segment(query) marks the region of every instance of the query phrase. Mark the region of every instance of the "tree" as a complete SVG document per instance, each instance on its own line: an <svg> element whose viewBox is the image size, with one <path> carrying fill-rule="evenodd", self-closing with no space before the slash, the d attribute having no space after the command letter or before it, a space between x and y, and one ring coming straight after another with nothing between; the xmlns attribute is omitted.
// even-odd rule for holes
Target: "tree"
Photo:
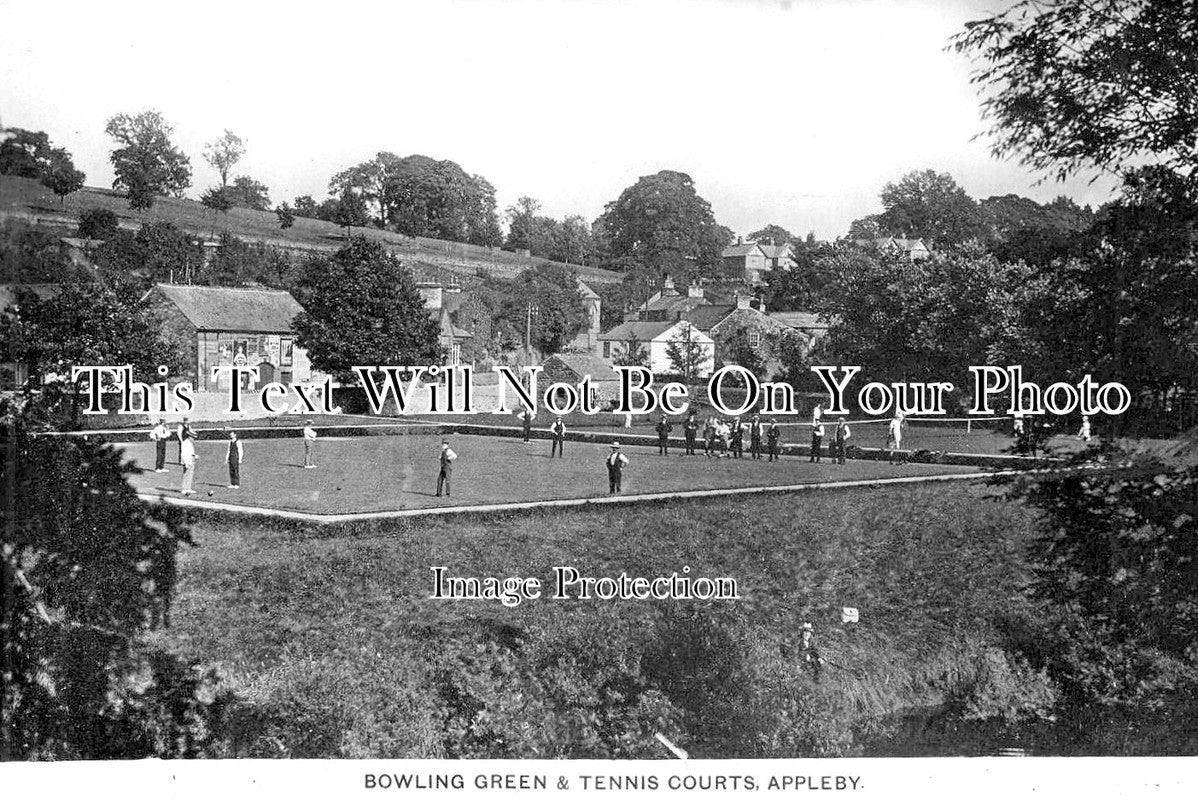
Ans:
<svg viewBox="0 0 1198 800"><path fill-rule="evenodd" d="M1198 126L1198 101L1192 88L1198 81L1198 35L1192 4L1137 0L1025 0L996 15L969 23L953 40L953 48L978 63L971 80L983 91L983 113L992 123L989 132L996 157L1018 156L1023 163L1039 170L1054 170L1059 180L1088 167L1121 171L1127 163L1155 160L1189 176L1198 163L1198 142L1192 133Z"/></svg>
<svg viewBox="0 0 1198 800"><path fill-rule="evenodd" d="M16 284L47 283L79 279L81 270L75 266L66 247L58 237L18 221L10 220L0 223L0 275L5 276L5 280Z"/></svg>
<svg viewBox="0 0 1198 800"><path fill-rule="evenodd" d="M245 152L245 147L242 139L226 129L223 136L205 146L204 158L220 175L222 187L228 187L228 177L232 169L241 159Z"/></svg>
<svg viewBox="0 0 1198 800"><path fill-rule="evenodd" d="M275 208L275 213L281 229L285 230L291 228L294 224L296 216L295 210L287 203L283 203Z"/></svg>
<svg viewBox="0 0 1198 800"><path fill-rule="evenodd" d="M313 258L307 263L298 290L299 299L306 309L293 322L298 345L304 348L317 368L345 380L352 378L354 366L382 364L401 365L433 364L439 361L438 326L428 313L411 272L378 243L356 237L330 257Z"/></svg>
<svg viewBox="0 0 1198 800"><path fill-rule="evenodd" d="M155 195L166 194L180 195L191 183L191 170L189 158L171 144L170 137L173 130L158 111L146 111L134 116L120 114L109 119L105 130L120 146L109 155L116 175L113 185L114 189L126 192L131 208L147 209L153 206Z"/></svg>
<svg viewBox="0 0 1198 800"><path fill-rule="evenodd" d="M649 366L649 353L646 344L634 333L630 333L629 338L623 342L623 348L612 362L619 366Z"/></svg>
<svg viewBox="0 0 1198 800"><path fill-rule="evenodd" d="M790 242L796 241L796 237L784 228L775 224L769 224L763 228L748 235L746 239L750 241L764 242L768 240L774 244L781 245Z"/></svg>
<svg viewBox="0 0 1198 800"><path fill-rule="evenodd" d="M672 370L684 383L694 385L699 378L712 367L712 356L705 345L695 337L695 329L689 323L683 322L674 336L667 341L666 354Z"/></svg>
<svg viewBox="0 0 1198 800"><path fill-rule="evenodd" d="M295 198L294 203L294 212L296 216L312 219L320 219L320 206L311 195L303 195Z"/></svg>
<svg viewBox="0 0 1198 800"><path fill-rule="evenodd" d="M346 229L348 235L354 227L365 227L369 222L369 218L364 201L360 195L347 188L333 203L331 209L331 221Z"/></svg>
<svg viewBox="0 0 1198 800"><path fill-rule="evenodd" d="M81 365L133 365L136 375L155 376L159 365L166 366L177 375L186 361L181 353L161 335L161 327L142 300L144 293L140 286L128 281L107 284L63 282L52 297L44 298L31 292L18 293L20 338L24 342L18 359L30 365L31 384L41 386L45 378L54 375L58 380L42 387L48 405L61 412L68 403L72 423L78 419L79 388L69 383L71 367Z"/></svg>
<svg viewBox="0 0 1198 800"><path fill-rule="evenodd" d="M209 285L237 287L259 285L290 289L293 282L291 261L286 254L273 247L260 242L247 242L224 230L220 236L219 244L195 277L197 283Z"/></svg>
<svg viewBox="0 0 1198 800"><path fill-rule="evenodd" d="M887 183L881 191L881 200L885 211L876 218L883 235L907 238L924 238L940 246L954 245L985 237L987 229L976 202L968 196L948 173L937 173L931 169L907 173L898 183Z"/></svg>
<svg viewBox="0 0 1198 800"><path fill-rule="evenodd" d="M200 756L218 704L203 697L215 682L213 674L190 670L173 656L145 645L142 635L167 623L176 581L176 557L179 546L194 544L181 512L166 505L143 503L127 480L134 468L117 449L82 438L30 435L25 417L7 400L0 409L4 431L5 507L18 510L0 532L4 601L0 626L4 669L2 698L3 735L0 760L169 757Z"/></svg>
<svg viewBox="0 0 1198 800"><path fill-rule="evenodd" d="M116 235L119 230L119 224L117 216L112 210L103 208L91 208L80 212L78 228L81 238L96 240L106 240Z"/></svg>
<svg viewBox="0 0 1198 800"><path fill-rule="evenodd" d="M48 136L45 132L15 128L7 130L7 138L0 141L0 175L9 175L40 180L45 172L52 148Z"/></svg>
<svg viewBox="0 0 1198 800"><path fill-rule="evenodd" d="M120 282L132 280L141 284L143 289L155 282L189 281L204 261L203 246L187 234L168 222L155 222L143 225L136 234L120 231L97 248L93 254L93 260L104 279Z"/></svg>
<svg viewBox="0 0 1198 800"><path fill-rule="evenodd" d="M987 198L980 203L980 208L987 221L991 238L990 249L1002 261L1022 260L1042 266L1070 255L1083 238L1081 234L1091 226L1095 216L1089 207L1082 208L1067 197L1059 197L1048 204L1042 205L1028 198L1009 194Z"/></svg>
<svg viewBox="0 0 1198 800"><path fill-rule="evenodd" d="M534 228L536 224L537 214L541 207L540 203L531 197L525 196L519 198L515 204L507 209L505 213L508 218L509 230L505 243L505 248L517 250L522 249L533 251L534 243Z"/></svg>
<svg viewBox="0 0 1198 800"><path fill-rule="evenodd" d="M227 213L234 205L230 189L223 186L215 186L208 189L200 198L200 203L211 211L213 215L213 229L215 229L217 213Z"/></svg>
<svg viewBox="0 0 1198 800"><path fill-rule="evenodd" d="M579 291L577 274L571 269L558 265L545 263L526 270L516 277L499 316L519 331L523 331L530 305L533 310L531 322L531 344L546 356L559 352L581 331L589 324L589 316Z"/></svg>
<svg viewBox="0 0 1198 800"><path fill-rule="evenodd" d="M51 151L50 162L45 173L40 181L60 198L60 203L64 205L66 196L77 191L83 187L86 175L75 167L69 153L64 148L56 148Z"/></svg>
<svg viewBox="0 0 1198 800"><path fill-rule="evenodd" d="M270 210L271 204L269 196L269 190L267 186L247 176L238 176L234 181L232 186L228 188L229 196L234 206L256 210L265 211Z"/></svg>
<svg viewBox="0 0 1198 800"><path fill-rule="evenodd" d="M607 204L595 227L598 236L602 236L608 267L639 264L648 274L658 279L668 274L678 282L689 282L696 277L722 277L722 250L731 238L731 232L716 222L708 202L697 194L690 176L679 172L664 170L653 175L643 176L632 186L626 188L616 200Z"/></svg>

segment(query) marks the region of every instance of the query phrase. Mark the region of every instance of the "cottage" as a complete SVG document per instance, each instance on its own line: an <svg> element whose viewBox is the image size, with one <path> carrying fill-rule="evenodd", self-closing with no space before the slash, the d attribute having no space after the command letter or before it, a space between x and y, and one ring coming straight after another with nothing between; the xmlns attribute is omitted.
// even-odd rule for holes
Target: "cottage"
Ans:
<svg viewBox="0 0 1198 800"><path fill-rule="evenodd" d="M683 317L698 330L711 337L715 344L715 359L718 364L731 363L733 357L732 348L736 339L743 335L747 346L756 352L767 374L771 373L779 366L776 344L782 337L795 334L794 330L752 305L753 299L750 295L736 294L731 304L710 305L697 308Z"/></svg>
<svg viewBox="0 0 1198 800"><path fill-rule="evenodd" d="M771 271L775 270L788 271L797 266L797 260L794 246L788 242L778 245L771 242L758 243L766 257L768 267Z"/></svg>
<svg viewBox="0 0 1198 800"><path fill-rule="evenodd" d="M709 300L704 295L704 288L698 284L689 285L686 294L679 293L670 277L666 276L659 291L655 293L639 306L625 314L625 321L636 321L673 322L681 318L684 314L697 307L709 304Z"/></svg>
<svg viewBox="0 0 1198 800"><path fill-rule="evenodd" d="M713 371L715 345L710 336L698 330L690 323L684 320L658 322L650 321L625 322L600 335L604 358L617 363L638 360L657 374L669 374L677 371L677 366L669 355L671 344L688 346L696 348L696 360L699 366L698 377L705 377ZM642 356L639 360L629 352L635 347Z"/></svg>
<svg viewBox="0 0 1198 800"><path fill-rule="evenodd" d="M312 370L306 351L296 345L291 321L304 309L287 291L164 284L156 284L146 296L150 309L161 320L163 334L179 344L194 369L181 377L191 380L198 392L227 392L229 377L213 380L212 368L223 365L259 366L259 381L248 381L244 387L250 389L268 382L292 383L323 379Z"/></svg>
<svg viewBox="0 0 1198 800"><path fill-rule="evenodd" d="M591 402L597 408L618 397L619 387L618 376L610 363L597 356L589 354L563 353L551 356L542 363L543 371L539 379L539 384L547 388L550 384L561 382L576 385L589 376L592 393Z"/></svg>
<svg viewBox="0 0 1198 800"><path fill-rule="evenodd" d="M730 278L741 280L750 285L757 285L764 282L767 274L771 270L770 260L762 246L756 242L751 241L747 242L738 239L737 243L726 247L721 253L726 275Z"/></svg>
<svg viewBox="0 0 1198 800"><path fill-rule="evenodd" d="M462 364L461 347L463 342L474 337L471 332L453 325L452 315L462 304L464 297L459 285L455 283L447 286L439 280L424 279L418 282L417 286L430 316L437 322L439 330L438 342L446 356L446 365L455 366Z"/></svg>

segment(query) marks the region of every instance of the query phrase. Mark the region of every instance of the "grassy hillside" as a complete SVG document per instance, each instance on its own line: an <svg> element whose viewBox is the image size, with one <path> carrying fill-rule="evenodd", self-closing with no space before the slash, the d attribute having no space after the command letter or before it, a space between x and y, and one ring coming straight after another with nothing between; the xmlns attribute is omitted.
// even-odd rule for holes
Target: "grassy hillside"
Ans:
<svg viewBox="0 0 1198 800"><path fill-rule="evenodd" d="M848 491L809 496L665 503L653 507L351 525L320 529L217 519L197 524L199 548L182 554L173 628L161 634L163 643L184 656L215 666L241 699L226 711L221 755L353 757L664 757L652 734L662 732L699 757L874 753L913 712L983 719L1040 707L1053 699L1045 678L1001 650L1002 621L1027 612L1019 589L1026 576L1021 552L1033 517L1018 505L986 501L986 488L959 486ZM431 600L431 566L446 566L457 576L537 576L548 584L555 565L573 566L589 576L663 576L690 566L693 575L736 577L743 599L733 602L531 600L509 609L498 602ZM797 649L799 625L810 619L828 663L818 683ZM841 606L860 608L860 625L841 625Z"/></svg>
<svg viewBox="0 0 1198 800"><path fill-rule="evenodd" d="M37 181L0 175L0 218L15 217L43 226L61 228L64 235L72 235L80 212L90 208L107 208L117 214L123 226L135 228L148 221L168 221L200 237L207 238L226 230L245 240L261 241L279 247L297 250L330 250L340 247L346 231L331 223L298 217L290 229L282 230L274 213L237 208L215 216L197 201L188 199L158 198L153 208L147 211L131 210L123 196L110 190L88 187L66 198L64 203ZM480 270L506 278L512 278L528 267L547 260L526 257L500 250L420 237L415 238L369 228L360 228L353 232L381 242L398 255L412 263L472 276ZM620 282L619 274L595 268L574 266L584 280L605 283Z"/></svg>

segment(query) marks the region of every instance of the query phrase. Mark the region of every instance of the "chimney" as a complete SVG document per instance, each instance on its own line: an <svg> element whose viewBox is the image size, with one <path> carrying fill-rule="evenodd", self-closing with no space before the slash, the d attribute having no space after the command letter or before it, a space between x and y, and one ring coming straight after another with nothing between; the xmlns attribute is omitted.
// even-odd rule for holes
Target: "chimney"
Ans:
<svg viewBox="0 0 1198 800"><path fill-rule="evenodd" d="M688 290L688 296L694 298L704 298L704 289L702 285L696 282L689 285Z"/></svg>
<svg viewBox="0 0 1198 800"><path fill-rule="evenodd" d="M734 296L734 301L735 305L738 310L751 308L752 295L742 295L737 292Z"/></svg>
<svg viewBox="0 0 1198 800"><path fill-rule="evenodd" d="M744 241L742 236L738 236L737 239L737 245L743 245Z"/></svg>
<svg viewBox="0 0 1198 800"><path fill-rule="evenodd" d="M666 275L662 284L662 295L675 292L675 286L671 276Z"/></svg>

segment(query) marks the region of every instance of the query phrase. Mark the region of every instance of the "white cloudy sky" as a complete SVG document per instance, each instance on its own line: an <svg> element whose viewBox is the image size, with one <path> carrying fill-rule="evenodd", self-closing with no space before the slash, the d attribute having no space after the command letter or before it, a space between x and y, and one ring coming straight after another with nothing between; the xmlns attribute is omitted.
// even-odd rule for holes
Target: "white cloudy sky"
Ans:
<svg viewBox="0 0 1198 800"><path fill-rule="evenodd" d="M771 222L826 238L843 234L852 219L877 210L880 186L915 168L948 171L976 198L1015 191L1044 201L1062 192L1092 205L1108 199L1109 183L1034 184L1040 176L991 158L985 140L970 141L983 128L967 62L944 47L964 23L1010 0L644 0L489 0L289 2L31 2L0 0L0 121L7 126L41 129L73 152L90 185L111 185L105 119L117 113L156 108L175 126L175 141L193 160L193 196L218 179L201 157L203 145L229 128L247 140L248 152L238 170L266 183L276 201L307 193L323 199L329 176L382 150L452 159L496 185L501 210L522 195L533 195L550 215L584 214L590 220L639 176L667 168L688 172L720 221L742 234Z"/></svg>

